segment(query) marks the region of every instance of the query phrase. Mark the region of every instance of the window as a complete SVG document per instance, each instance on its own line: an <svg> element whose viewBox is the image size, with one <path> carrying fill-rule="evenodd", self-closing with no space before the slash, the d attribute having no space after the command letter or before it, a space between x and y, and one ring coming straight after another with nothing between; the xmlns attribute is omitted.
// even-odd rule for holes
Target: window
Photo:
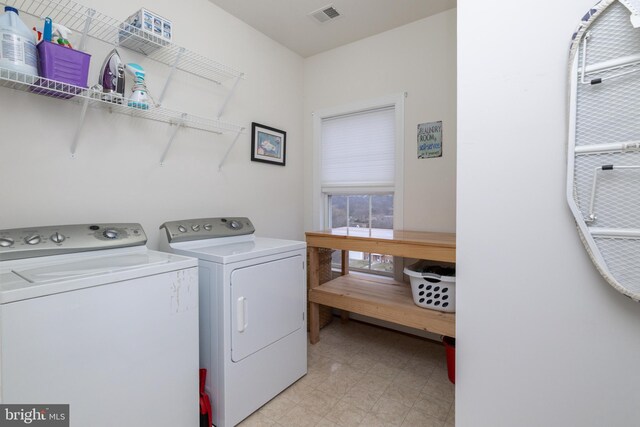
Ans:
<svg viewBox="0 0 640 427"><path fill-rule="evenodd" d="M393 106L384 107L324 118L321 122L321 185L323 189L334 189L347 187L366 188L384 188L393 189L395 178L395 112Z"/></svg>
<svg viewBox="0 0 640 427"><path fill-rule="evenodd" d="M314 113L314 152L316 161L314 165L314 220L317 228L341 228L350 232L365 229L390 229L402 227L402 176L403 132L404 128L403 111L404 96L400 95ZM351 251L349 255L349 269L389 275L393 275L393 256L364 253ZM339 265L341 255L337 251L334 255L334 264Z"/></svg>
<svg viewBox="0 0 640 427"><path fill-rule="evenodd" d="M328 194L329 210L329 228L344 228L381 229L393 229L393 194L369 194L347 195L336 195ZM372 272L393 275L393 257L389 255L375 254L349 251L349 266L351 270ZM339 267L341 262L340 252L336 251L333 255L332 263L334 267Z"/></svg>

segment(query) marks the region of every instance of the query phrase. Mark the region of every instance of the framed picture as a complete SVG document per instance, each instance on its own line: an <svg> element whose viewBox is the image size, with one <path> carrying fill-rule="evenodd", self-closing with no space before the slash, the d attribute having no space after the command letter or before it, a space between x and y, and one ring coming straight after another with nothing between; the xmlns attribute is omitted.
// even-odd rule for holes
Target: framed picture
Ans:
<svg viewBox="0 0 640 427"><path fill-rule="evenodd" d="M285 166L286 154L286 133L287 132L253 122L252 127L251 161L261 162Z"/></svg>

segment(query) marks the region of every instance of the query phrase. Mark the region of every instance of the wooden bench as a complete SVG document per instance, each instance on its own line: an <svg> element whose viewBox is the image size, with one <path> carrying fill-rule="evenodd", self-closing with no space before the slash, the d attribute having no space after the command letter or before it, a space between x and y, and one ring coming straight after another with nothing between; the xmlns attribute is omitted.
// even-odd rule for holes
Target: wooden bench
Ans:
<svg viewBox="0 0 640 427"><path fill-rule="evenodd" d="M455 338L455 313L447 313L421 308L413 303L410 286L385 277L348 273L348 250L446 262L456 262L455 234L392 230L356 230L352 228L306 233L309 256L310 281L309 300L310 341L313 345L319 341L319 304L414 328ZM343 268L341 276L320 286L319 282L318 248L338 249L342 251Z"/></svg>

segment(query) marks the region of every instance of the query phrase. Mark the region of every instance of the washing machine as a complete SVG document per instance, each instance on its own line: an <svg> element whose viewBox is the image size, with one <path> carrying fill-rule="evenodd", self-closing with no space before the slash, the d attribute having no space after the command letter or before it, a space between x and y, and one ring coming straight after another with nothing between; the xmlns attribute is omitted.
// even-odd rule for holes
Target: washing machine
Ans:
<svg viewBox="0 0 640 427"><path fill-rule="evenodd" d="M198 301L197 260L147 249L145 232L139 224L86 224L0 230L0 403L21 405L24 413L31 412L44 416L49 404L68 405L70 427L154 426L177 427L197 427L199 423Z"/></svg>
<svg viewBox="0 0 640 427"><path fill-rule="evenodd" d="M301 377L307 373L306 294L306 242L256 237L254 227L249 218L234 218L197 219L168 222L162 225L164 246L174 253L199 258L200 330L200 365L209 371L205 388L212 400L213 424L218 427L229 427L237 424Z"/></svg>

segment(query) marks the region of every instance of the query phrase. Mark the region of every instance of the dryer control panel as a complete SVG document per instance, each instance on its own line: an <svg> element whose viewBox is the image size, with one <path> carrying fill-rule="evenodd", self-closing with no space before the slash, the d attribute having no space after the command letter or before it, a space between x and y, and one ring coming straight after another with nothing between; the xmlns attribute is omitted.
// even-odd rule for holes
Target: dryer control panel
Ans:
<svg viewBox="0 0 640 427"><path fill-rule="evenodd" d="M217 238L237 236L251 234L255 232L255 228L249 219L245 217L220 217L218 218L210 218L192 219L166 222L160 226L160 229L164 228L167 234L167 238L169 243Z"/></svg>
<svg viewBox="0 0 640 427"><path fill-rule="evenodd" d="M144 245L148 239L141 225L136 223L117 223L103 224L95 223L93 224L82 224L10 229L0 230L0 261L28 258L107 249Z"/></svg>

